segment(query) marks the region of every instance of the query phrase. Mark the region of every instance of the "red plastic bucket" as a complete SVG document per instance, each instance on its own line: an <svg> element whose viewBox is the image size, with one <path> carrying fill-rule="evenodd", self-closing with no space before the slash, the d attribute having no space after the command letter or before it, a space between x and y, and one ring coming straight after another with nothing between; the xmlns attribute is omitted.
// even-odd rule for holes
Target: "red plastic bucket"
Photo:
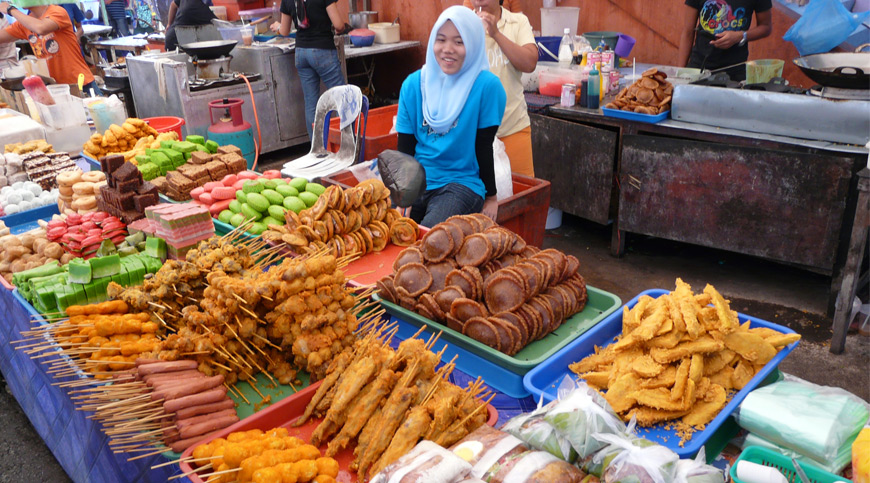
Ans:
<svg viewBox="0 0 870 483"><path fill-rule="evenodd" d="M181 127L185 124L185 120L181 118L170 116L160 116L158 117L151 117L142 119L145 121L153 128L160 133L174 131L178 134L179 140L183 138Z"/></svg>

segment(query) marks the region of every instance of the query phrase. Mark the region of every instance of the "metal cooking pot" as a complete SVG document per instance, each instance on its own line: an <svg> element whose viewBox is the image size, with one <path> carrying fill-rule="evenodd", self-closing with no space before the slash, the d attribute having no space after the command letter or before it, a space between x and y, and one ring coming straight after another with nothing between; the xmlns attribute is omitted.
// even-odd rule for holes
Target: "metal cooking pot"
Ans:
<svg viewBox="0 0 870 483"><path fill-rule="evenodd" d="M809 55L792 60L809 78L823 86L829 87L855 89L870 89L870 52L858 52L869 44L863 44L853 53L825 53Z"/></svg>
<svg viewBox="0 0 870 483"><path fill-rule="evenodd" d="M367 29L370 23L376 23L378 20L378 11L361 11L363 12L349 13L349 21L352 27L356 29Z"/></svg>
<svg viewBox="0 0 870 483"><path fill-rule="evenodd" d="M188 43L179 46L180 49L192 57L202 60L206 60L215 59L228 54L239 42L235 40L215 40L213 41L204 41Z"/></svg>

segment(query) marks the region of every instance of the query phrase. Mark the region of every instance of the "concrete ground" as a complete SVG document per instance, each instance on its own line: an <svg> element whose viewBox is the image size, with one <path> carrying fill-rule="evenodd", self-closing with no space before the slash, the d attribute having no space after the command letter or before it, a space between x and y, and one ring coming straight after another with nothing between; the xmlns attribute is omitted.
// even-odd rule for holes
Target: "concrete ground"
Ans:
<svg viewBox="0 0 870 483"><path fill-rule="evenodd" d="M708 283L714 285L731 303L732 309L790 327L803 335L802 343L779 365L783 371L818 384L842 387L866 400L870 400L870 338L849 333L845 354L835 356L828 351L831 321L825 314L830 278L752 257L631 234L627 239L625 256L618 259L609 255L611 228L566 215L561 227L547 232L544 245L575 255L581 262L580 270L589 285L617 294L625 303L642 291L653 288L673 289L676 277L680 277L698 291ZM35 432L15 400L5 389L5 382L0 393L0 482L39 481L69 481L62 469ZM259 170L280 169L282 162L308 152L307 146L299 146L263 157ZM865 304L870 294L862 293Z"/></svg>

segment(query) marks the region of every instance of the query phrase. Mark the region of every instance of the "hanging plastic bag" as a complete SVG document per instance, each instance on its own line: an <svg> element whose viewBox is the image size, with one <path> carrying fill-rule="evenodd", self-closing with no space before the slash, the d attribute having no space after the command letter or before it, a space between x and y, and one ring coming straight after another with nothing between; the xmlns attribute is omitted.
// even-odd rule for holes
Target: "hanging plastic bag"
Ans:
<svg viewBox="0 0 870 483"><path fill-rule="evenodd" d="M802 56L830 51L846 40L859 25L870 16L870 12L854 13L849 12L840 0L811 0L809 4L801 17L783 36L784 40L792 42Z"/></svg>
<svg viewBox="0 0 870 483"><path fill-rule="evenodd" d="M836 459L842 447L849 444L867 422L870 415L867 403L856 396L840 388L820 386L795 378L786 379L752 391L741 404L735 413L735 418L741 427L773 443L796 451L819 461L831 461Z"/></svg>
<svg viewBox="0 0 870 483"><path fill-rule="evenodd" d="M587 386L585 382L577 382L573 378L567 377L562 381L558 390L559 398L557 403L544 418L556 431L560 437L566 439L581 458L587 457L605 446L601 441L593 437L593 434L609 434L626 435L628 431L624 422L620 419L601 395Z"/></svg>
<svg viewBox="0 0 870 483"><path fill-rule="evenodd" d="M609 443L625 450L615 456L603 472L603 483L636 483L640 482L659 483L670 483L674 481L676 465L679 460L678 455L667 448L656 444L644 447L637 446L622 436L611 434L595 435L604 443Z"/></svg>
<svg viewBox="0 0 870 483"><path fill-rule="evenodd" d="M674 478L674 483L725 483L724 473L717 468L706 464L705 448L703 446L695 458L696 459L680 459L677 463Z"/></svg>
<svg viewBox="0 0 870 483"><path fill-rule="evenodd" d="M493 144L493 154L497 192L497 200L500 201L513 195L513 188L510 161L505 150L505 145L500 139L495 138Z"/></svg>

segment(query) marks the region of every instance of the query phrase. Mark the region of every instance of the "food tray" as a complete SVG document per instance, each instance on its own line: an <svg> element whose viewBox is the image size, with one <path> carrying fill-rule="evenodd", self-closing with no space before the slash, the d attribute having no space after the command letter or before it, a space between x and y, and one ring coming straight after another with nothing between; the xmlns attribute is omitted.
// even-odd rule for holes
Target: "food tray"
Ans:
<svg viewBox="0 0 870 483"><path fill-rule="evenodd" d="M546 362L525 374L524 385L537 399L542 397L545 403L555 400L557 386L566 375L574 375L568 368L569 364L576 362L593 353L595 346L607 346L622 332L622 310L613 313L594 328L564 348ZM695 432L692 438L685 443L684 447L679 446L680 439L675 430L664 430L661 425L640 430L639 434L645 438L656 442L671 449L683 458L693 457L698 451L739 405L745 397L773 372L781 361L797 346L797 341L785 347L752 378L743 389L736 393L728 403L703 431ZM738 317L741 323L749 321L751 327L766 327L784 333L794 333L792 329L739 313ZM651 289L641 293L625 305L630 308L634 307L641 296L646 295L655 298L670 292L662 289Z"/></svg>
<svg viewBox="0 0 870 483"><path fill-rule="evenodd" d="M745 448L730 469L730 473L731 480L735 483L744 483L744 480L737 478L736 468L739 461L746 461L774 468L781 472L789 482L796 482L800 480L795 470L791 459L781 454L770 449L756 446L750 446ZM844 482L849 481L844 478L840 477L809 464L797 462L804 471L810 482L815 483L827 483Z"/></svg>
<svg viewBox="0 0 870 483"><path fill-rule="evenodd" d="M288 428L290 436L295 436L308 442L311 436L321 419L312 418L305 424L297 428L291 426L304 412L306 406L310 402L321 382L317 382L296 394L281 401L244 419L225 429L212 438L203 441L203 444L219 437L224 437L233 432L255 429L267 430L282 426ZM336 480L340 482L357 482L357 475L348 470L353 458L353 450L355 445L352 444L337 454L335 458L339 463L340 471ZM496 410L489 404L487 408L489 416L487 423L492 427L496 424L498 417ZM180 468L183 473L187 473L193 470L189 463L182 461ZM185 460L190 458L196 446L192 446L181 455ZM193 474L188 477L193 483L201 483L203 480ZM326 450L326 443L320 447L321 451ZM210 469L203 473L211 473Z"/></svg>
<svg viewBox="0 0 870 483"><path fill-rule="evenodd" d="M602 111L605 116L619 118L634 121L648 123L658 123L668 118L670 111L665 111L657 115L652 115L619 110L602 107Z"/></svg>
<svg viewBox="0 0 870 483"><path fill-rule="evenodd" d="M449 343L452 348L461 349L493 364L500 367L511 376L511 381L485 380L493 387L513 397L525 397L529 392L523 388L521 381L523 375L543 362L580 335L596 325L620 306L621 300L615 295L587 285L588 300L585 309L567 319L560 327L540 340L531 343L511 357L469 337L413 312L374 296L391 315L416 327L428 326L427 332L444 331L441 340ZM463 364L457 366L472 376L483 375L475 365Z"/></svg>
<svg viewBox="0 0 870 483"><path fill-rule="evenodd" d="M101 167L99 161L85 154L84 151L81 151L80 154L83 159L87 162L91 169L90 170L96 171L101 170Z"/></svg>
<svg viewBox="0 0 870 483"><path fill-rule="evenodd" d="M57 204L50 204L22 212L4 216L0 218L10 230L10 233L16 235L35 229L39 227L38 220L50 220L53 215L60 213ZM0 277L0 285L11 291L15 287L3 277Z"/></svg>
<svg viewBox="0 0 870 483"><path fill-rule="evenodd" d="M236 228L230 224L222 222L216 218L212 218L215 226L215 234L226 234L232 231ZM250 238L254 238L259 237L259 235L255 235L248 232L244 232L244 236Z"/></svg>

